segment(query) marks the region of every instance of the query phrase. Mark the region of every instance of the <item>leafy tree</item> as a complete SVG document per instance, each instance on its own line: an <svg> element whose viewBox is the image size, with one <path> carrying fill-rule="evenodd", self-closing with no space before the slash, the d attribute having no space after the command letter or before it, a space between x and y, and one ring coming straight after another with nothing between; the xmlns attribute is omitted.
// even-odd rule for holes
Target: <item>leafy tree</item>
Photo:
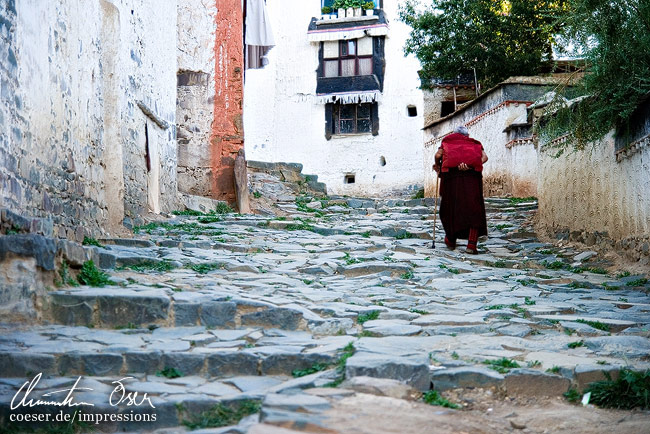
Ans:
<svg viewBox="0 0 650 434"><path fill-rule="evenodd" d="M429 8L421 11L417 0L408 0L400 9L400 19L413 28L404 50L407 54L414 53L422 65L421 76L425 89L434 78L453 79L463 72L475 70L479 81L486 89L513 75L536 75L552 58L554 38L563 23L560 19L567 11L566 0L432 0Z"/></svg>
<svg viewBox="0 0 650 434"><path fill-rule="evenodd" d="M573 104L567 104L565 99L557 98L547 111L554 113L552 119L541 128L543 142L571 131L568 142L581 149L585 144L599 140L615 127L624 135L628 128L629 116L650 93L650 2L646 0L568 0L571 11L564 25L564 38L574 46L569 54L586 58L589 67L577 90L583 99ZM570 100L572 91L567 89L558 93Z"/></svg>

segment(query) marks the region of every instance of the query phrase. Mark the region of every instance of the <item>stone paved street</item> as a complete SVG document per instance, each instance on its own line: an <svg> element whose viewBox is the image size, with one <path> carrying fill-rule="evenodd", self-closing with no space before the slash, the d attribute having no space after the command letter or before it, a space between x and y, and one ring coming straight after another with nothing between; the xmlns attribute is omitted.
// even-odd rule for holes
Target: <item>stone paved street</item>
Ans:
<svg viewBox="0 0 650 434"><path fill-rule="evenodd" d="M597 254L539 242L531 228L536 202L515 203L507 199L487 199L490 237L479 244L480 255L466 255L463 248L451 251L444 246L440 222L435 250L431 244L432 200L373 200L340 198L321 201L284 202L280 206L286 217L225 215L221 216L178 216L169 221L140 228L137 239L102 240L104 247L94 247L103 267L116 265L109 275L115 284L103 287L65 286L52 290L42 306L43 325L30 328L3 324L0 339L0 399L5 415L10 400L27 376L44 373L37 391L60 389L84 375L80 385L94 390L76 393L77 401L105 402L117 378L135 377L125 381L127 390L151 396L159 418L149 429L176 427L219 402L234 405L250 400L262 402L261 420L268 428L256 426L250 432L277 432L268 425L314 432L330 432L336 424L325 416L334 403L358 390L408 400L431 388L443 391L464 387L495 388L510 396L559 397L571 387L582 390L588 383L605 378L603 373L628 366L640 371L650 368L650 284L645 276L617 272ZM258 421L256 416L245 418L231 432L245 432ZM139 424L123 422L105 429L136 431ZM638 417L650 423L647 413Z"/></svg>

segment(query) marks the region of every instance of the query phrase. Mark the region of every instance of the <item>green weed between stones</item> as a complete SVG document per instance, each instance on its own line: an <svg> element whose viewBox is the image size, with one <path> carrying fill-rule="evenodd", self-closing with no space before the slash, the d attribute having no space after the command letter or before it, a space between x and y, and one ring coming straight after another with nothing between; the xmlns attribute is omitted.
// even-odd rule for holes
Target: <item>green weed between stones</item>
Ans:
<svg viewBox="0 0 650 434"><path fill-rule="evenodd" d="M536 201L537 201L537 197L521 197L523 198L515 197L510 197L509 200L510 204L515 205L527 202Z"/></svg>
<svg viewBox="0 0 650 434"><path fill-rule="evenodd" d="M409 310L411 311L409 312L416 313L422 315L427 315L429 312L426 311L413 308Z"/></svg>
<svg viewBox="0 0 650 434"><path fill-rule="evenodd" d="M308 375L318 372L323 371L329 368L328 364L319 363L315 363L309 368L301 370L293 370L292 372L292 376L296 378L302 377Z"/></svg>
<svg viewBox="0 0 650 434"><path fill-rule="evenodd" d="M202 216L206 215L205 213L198 211L190 209L186 209L181 211L180 210L176 210L172 211L173 216L174 215L191 216Z"/></svg>
<svg viewBox="0 0 650 434"><path fill-rule="evenodd" d="M208 428L212 428L235 425L239 423L243 418L259 412L261 408L261 402L253 400L244 400L231 404L230 406L220 403L216 405L209 410L203 412L195 416L189 420L183 420L182 424L192 430Z"/></svg>
<svg viewBox="0 0 650 434"><path fill-rule="evenodd" d="M84 237L82 244L85 245L87 245L94 246L102 248L105 246L98 242L99 241L94 238L85 236Z"/></svg>
<svg viewBox="0 0 650 434"><path fill-rule="evenodd" d="M371 232L369 231L365 231L367 232L361 233L362 237L366 238L370 238L371 234Z"/></svg>
<svg viewBox="0 0 650 434"><path fill-rule="evenodd" d="M536 301L529 298L530 297L525 297L525 304L528 305L535 305L536 303Z"/></svg>
<svg viewBox="0 0 650 434"><path fill-rule="evenodd" d="M645 285L648 281L648 279L646 278L640 278L635 280L627 282L626 285L626 286L633 287L641 286Z"/></svg>
<svg viewBox="0 0 650 434"><path fill-rule="evenodd" d="M527 367L532 368L540 367L542 364L540 361L536 360L532 361L528 361L527 363Z"/></svg>
<svg viewBox="0 0 650 434"><path fill-rule="evenodd" d="M589 384L585 392L591 392L590 403L603 407L622 409L633 409L637 408L646 409L650 409L650 369L643 372L636 372L626 368L619 371L619 376L616 380L612 380L608 372L604 372L607 380L597 382Z"/></svg>
<svg viewBox="0 0 650 434"><path fill-rule="evenodd" d="M518 368L521 366L516 362L505 357L495 360L486 360L482 362L485 364L491 369L503 374L509 372L509 370L514 368Z"/></svg>
<svg viewBox="0 0 650 434"><path fill-rule="evenodd" d="M453 403L447 399L441 396L436 390L430 390L423 394L422 400L426 403L430 405L446 407L446 408L457 409L461 407L457 404Z"/></svg>
<svg viewBox="0 0 650 434"><path fill-rule="evenodd" d="M576 388L572 388L567 391L567 392L563 393L563 395L569 402L576 403L580 401L581 395Z"/></svg>
<svg viewBox="0 0 650 434"><path fill-rule="evenodd" d="M573 349L584 346L584 341L575 341L577 342L572 342L568 344L567 343L568 348Z"/></svg>
<svg viewBox="0 0 650 434"><path fill-rule="evenodd" d="M495 226L496 229L501 230L507 229L513 227L509 224L500 224Z"/></svg>
<svg viewBox="0 0 650 434"><path fill-rule="evenodd" d="M547 369L546 372L555 374L559 374L561 368L560 367L555 365L551 368Z"/></svg>
<svg viewBox="0 0 650 434"><path fill-rule="evenodd" d="M168 378L170 379L179 378L183 376L183 373L175 368L171 367L166 367L162 370L157 372L156 376Z"/></svg>
<svg viewBox="0 0 650 434"><path fill-rule="evenodd" d="M399 232L395 237L395 239L401 240L402 239L410 239L415 238L415 236L414 234L409 232L410 231Z"/></svg>
<svg viewBox="0 0 650 434"><path fill-rule="evenodd" d="M186 267L200 274L206 274L212 271L225 268L225 265L221 263L203 263L199 264L192 264L186 265Z"/></svg>
<svg viewBox="0 0 650 434"><path fill-rule="evenodd" d="M167 272L172 270L176 267L169 261L163 261L146 261L136 264L126 266L126 268L139 272L156 271L163 272Z"/></svg>
<svg viewBox="0 0 650 434"><path fill-rule="evenodd" d="M610 325L597 321L590 321L581 319L577 319L576 322L586 324L592 327L606 332L610 332Z"/></svg>
<svg viewBox="0 0 650 434"><path fill-rule="evenodd" d="M536 281L532 279L520 279L515 281L517 282L523 286L530 286L536 283Z"/></svg>
<svg viewBox="0 0 650 434"><path fill-rule="evenodd" d="M257 199L261 198L262 196L262 195L259 191L255 191L253 194L253 197Z"/></svg>
<svg viewBox="0 0 650 434"><path fill-rule="evenodd" d="M357 318L357 323L359 324L363 324L368 321L370 320L374 320L378 319L380 312L381 311L372 311L367 313L359 314Z"/></svg>
<svg viewBox="0 0 650 434"><path fill-rule="evenodd" d="M590 286L587 282L580 282L574 281L567 285L569 287L575 289L582 288L586 289L591 287Z"/></svg>
<svg viewBox="0 0 650 434"><path fill-rule="evenodd" d="M65 285L75 286L79 286L79 284L74 278L70 271L68 262L64 258L58 271L60 279L55 279L54 282L55 286L59 287Z"/></svg>
<svg viewBox="0 0 650 434"><path fill-rule="evenodd" d="M85 285L96 287L102 287L106 285L110 285L115 284L112 280L111 282L109 275L97 268L92 260L84 262L81 270L77 276L77 279L80 284Z"/></svg>
<svg viewBox="0 0 650 434"><path fill-rule="evenodd" d="M409 270L409 271L406 272L400 275L401 279L408 280L412 279L414 276L413 272Z"/></svg>
<svg viewBox="0 0 650 434"><path fill-rule="evenodd" d="M331 382L323 386L325 387L338 387L345 379L345 371L347 359L348 359L354 355L356 351L354 344L350 341L343 349L343 351L336 364L337 366L336 370L338 375L337 379Z"/></svg>
<svg viewBox="0 0 650 434"><path fill-rule="evenodd" d="M628 277L632 274L628 271L623 271L625 272L618 273L616 277L619 279L627 277Z"/></svg>

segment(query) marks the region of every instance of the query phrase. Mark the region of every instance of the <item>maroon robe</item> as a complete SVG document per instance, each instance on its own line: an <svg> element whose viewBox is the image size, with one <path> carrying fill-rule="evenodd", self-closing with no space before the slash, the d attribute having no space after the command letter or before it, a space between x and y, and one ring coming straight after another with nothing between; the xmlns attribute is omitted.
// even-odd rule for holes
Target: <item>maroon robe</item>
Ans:
<svg viewBox="0 0 650 434"><path fill-rule="evenodd" d="M482 146L480 142L458 133L454 133L444 138L441 146L444 150L441 177L440 193L441 197L440 216L447 237L452 243L459 239L468 239L470 227L478 230L478 236L487 235L487 224L483 194L482 175ZM460 171L457 167L462 162L474 168L466 171Z"/></svg>

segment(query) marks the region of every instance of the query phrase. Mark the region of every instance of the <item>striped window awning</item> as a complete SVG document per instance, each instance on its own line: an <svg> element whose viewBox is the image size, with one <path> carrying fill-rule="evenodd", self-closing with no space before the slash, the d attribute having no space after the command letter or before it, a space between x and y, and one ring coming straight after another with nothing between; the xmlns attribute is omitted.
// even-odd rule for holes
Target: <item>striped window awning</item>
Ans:
<svg viewBox="0 0 650 434"><path fill-rule="evenodd" d="M365 36L387 36L389 29L387 23L376 23L378 24L356 26L354 27L340 28L320 29L308 30L308 38L310 42L316 42L342 40L363 38Z"/></svg>
<svg viewBox="0 0 650 434"><path fill-rule="evenodd" d="M367 103L378 102L382 93L378 90L374 91L356 92L341 92L325 94L320 94L316 95L316 101L320 104L335 103L350 104Z"/></svg>

